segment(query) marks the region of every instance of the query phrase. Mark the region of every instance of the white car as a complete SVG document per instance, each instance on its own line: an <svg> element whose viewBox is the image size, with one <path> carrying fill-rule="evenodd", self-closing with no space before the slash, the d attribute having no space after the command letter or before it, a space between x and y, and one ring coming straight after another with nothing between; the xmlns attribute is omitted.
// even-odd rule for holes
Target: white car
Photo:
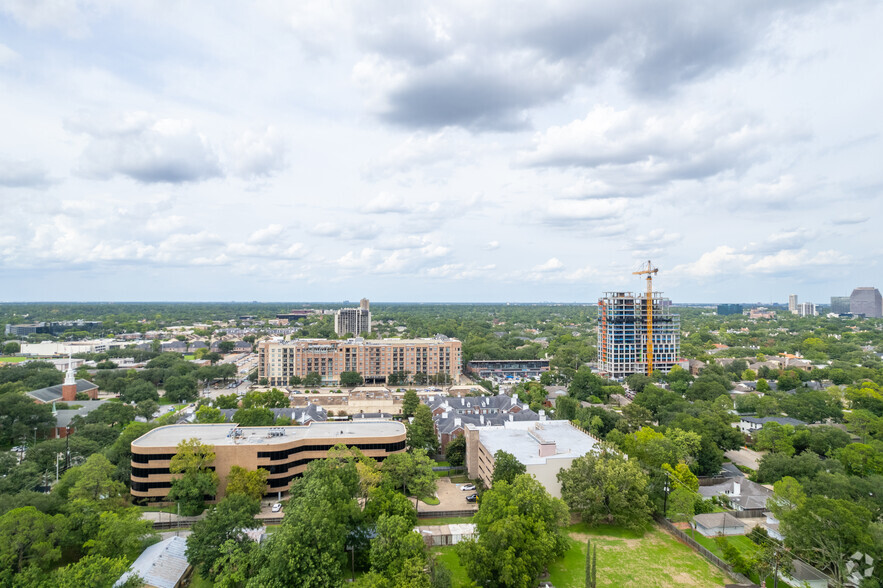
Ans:
<svg viewBox="0 0 883 588"><path fill-rule="evenodd" d="M280 503L274 503L271 509L272 512L277 513L275 512L280 512L282 508L282 504Z"/></svg>
<svg viewBox="0 0 883 588"><path fill-rule="evenodd" d="M461 491L474 491L476 488L474 484L466 484L460 487Z"/></svg>

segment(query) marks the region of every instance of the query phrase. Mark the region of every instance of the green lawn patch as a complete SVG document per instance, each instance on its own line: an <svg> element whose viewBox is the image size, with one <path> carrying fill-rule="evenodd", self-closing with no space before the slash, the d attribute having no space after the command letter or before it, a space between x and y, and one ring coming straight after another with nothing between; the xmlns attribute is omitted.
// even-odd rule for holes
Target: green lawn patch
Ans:
<svg viewBox="0 0 883 588"><path fill-rule="evenodd" d="M558 560L549 566L550 580L557 588L583 588L585 581L585 571L586 539L591 538L593 545L597 545L598 585L602 587L692 587L724 586L727 581L726 575L690 548L655 526L643 535L620 527L597 526L593 528L581 523L567 528L571 548Z"/></svg>
<svg viewBox="0 0 883 588"><path fill-rule="evenodd" d="M434 467L449 467L452 465L447 461L436 461L436 466Z"/></svg>
<svg viewBox="0 0 883 588"><path fill-rule="evenodd" d="M202 578L198 571L194 570L191 576L189 587L194 588L210 588L214 586L214 584L210 579Z"/></svg>
<svg viewBox="0 0 883 588"><path fill-rule="evenodd" d="M472 588L476 586L468 577L464 568L460 563L455 546L433 547L432 552L438 556L438 561L442 562L451 571L452 579L452 588Z"/></svg>
<svg viewBox="0 0 883 588"><path fill-rule="evenodd" d="M183 356L183 359L188 360L194 360L195 358L195 354L187 354Z"/></svg>
<svg viewBox="0 0 883 588"><path fill-rule="evenodd" d="M418 499L428 505L437 505L441 502L440 501L437 497L433 496L429 496L425 497L421 497Z"/></svg>
<svg viewBox="0 0 883 588"><path fill-rule="evenodd" d="M417 524L423 526L447 525L452 524L468 524L474 521L473 517L442 517L438 518L419 518Z"/></svg>
<svg viewBox="0 0 883 588"><path fill-rule="evenodd" d="M26 361L32 358L27 357L0 357L0 363L16 363Z"/></svg>
<svg viewBox="0 0 883 588"><path fill-rule="evenodd" d="M727 542L736 547L742 554L747 556L752 554L756 551L757 547L748 537L739 535L740 536L726 536ZM698 543L710 551L717 556L723 559L723 555L714 538L706 537L699 533L695 533L695 537L690 533L686 533Z"/></svg>
<svg viewBox="0 0 883 588"><path fill-rule="evenodd" d="M466 475L463 474L459 475L449 476L451 483L457 484L461 483L465 483L469 481Z"/></svg>

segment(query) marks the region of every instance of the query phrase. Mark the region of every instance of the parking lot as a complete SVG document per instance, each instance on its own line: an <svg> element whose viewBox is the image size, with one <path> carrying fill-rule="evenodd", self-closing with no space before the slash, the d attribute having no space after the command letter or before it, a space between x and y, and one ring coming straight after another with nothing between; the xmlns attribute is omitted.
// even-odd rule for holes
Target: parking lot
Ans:
<svg viewBox="0 0 883 588"><path fill-rule="evenodd" d="M472 491L464 491L460 488L465 484L453 484L448 477L438 478L437 485L437 497L440 501L438 505L428 505L421 502L418 505L418 513L441 511L458 511L469 510L476 511L479 506L475 503L470 503L465 500L467 496L476 492Z"/></svg>

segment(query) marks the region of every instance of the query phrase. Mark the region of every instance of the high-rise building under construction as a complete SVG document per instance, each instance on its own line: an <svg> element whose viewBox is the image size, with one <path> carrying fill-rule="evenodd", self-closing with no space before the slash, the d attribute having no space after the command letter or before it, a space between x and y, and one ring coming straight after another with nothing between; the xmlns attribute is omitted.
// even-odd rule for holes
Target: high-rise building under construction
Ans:
<svg viewBox="0 0 883 588"><path fill-rule="evenodd" d="M628 292L607 292L599 301L598 354L598 367L602 375L612 378L621 378L635 373L668 372L678 363L680 346L680 330L679 315L671 313L671 300L652 290L652 282L649 275L654 270L639 272L648 274L648 291L643 294Z"/></svg>

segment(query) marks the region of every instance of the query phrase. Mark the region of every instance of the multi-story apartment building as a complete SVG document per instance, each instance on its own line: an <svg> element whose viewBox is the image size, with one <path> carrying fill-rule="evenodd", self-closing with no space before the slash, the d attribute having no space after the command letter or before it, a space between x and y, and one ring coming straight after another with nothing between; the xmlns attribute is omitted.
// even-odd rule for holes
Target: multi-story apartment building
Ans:
<svg viewBox="0 0 883 588"><path fill-rule="evenodd" d="M311 339L296 340L285 342L263 341L258 346L258 377L267 379L269 385L280 386L288 385L291 376L303 377L311 373L321 374L323 384L339 385L341 372L359 372L366 383L385 383L390 374L397 372L408 372L411 376L421 373L431 377L444 374L456 382L461 372L461 341L440 335L434 338L422 339L390 339L370 340L356 338L343 341Z"/></svg>
<svg viewBox="0 0 883 588"><path fill-rule="evenodd" d="M221 479L215 499L220 499L225 493L226 479L233 464L251 470L262 468L270 472L265 493L279 498L290 489L292 481L303 473L310 462L327 457L330 449L335 445L341 443L349 447L357 447L366 455L381 461L390 454L404 451L406 442L406 429L401 422L361 420L349 422L311 422L305 426L275 427L239 427L234 424L201 424L164 426L152 430L132 442L131 494L137 499L148 501L163 501L170 491L172 479L169 467L178 445L182 441L195 438L204 444L212 446L215 458L211 466Z"/></svg>
<svg viewBox="0 0 883 588"><path fill-rule="evenodd" d="M636 373L648 374L648 331L652 331L652 371L669 372L678 361L680 345L679 315L671 313L671 301L662 297L660 292L653 292L649 303L646 295L640 295L630 292L607 292L599 302L598 353L598 367L601 374L611 378L620 378ZM652 323L647 319L652 313Z"/></svg>
<svg viewBox="0 0 883 588"><path fill-rule="evenodd" d="M805 302L797 304L796 314L802 317L811 316L817 316L818 314L815 304L810 302Z"/></svg>
<svg viewBox="0 0 883 588"><path fill-rule="evenodd" d="M790 294L789 297L789 312L796 314L798 310L798 294Z"/></svg>
<svg viewBox="0 0 883 588"><path fill-rule="evenodd" d="M359 308L341 309L336 311L334 317L334 328L336 334L341 335L351 334L357 336L362 334L371 332L371 317L368 299L361 299Z"/></svg>
<svg viewBox="0 0 883 588"><path fill-rule="evenodd" d="M850 299L850 312L853 314L860 314L870 318L871 317L878 318L883 316L883 299L879 290L873 287L859 287L853 290Z"/></svg>

